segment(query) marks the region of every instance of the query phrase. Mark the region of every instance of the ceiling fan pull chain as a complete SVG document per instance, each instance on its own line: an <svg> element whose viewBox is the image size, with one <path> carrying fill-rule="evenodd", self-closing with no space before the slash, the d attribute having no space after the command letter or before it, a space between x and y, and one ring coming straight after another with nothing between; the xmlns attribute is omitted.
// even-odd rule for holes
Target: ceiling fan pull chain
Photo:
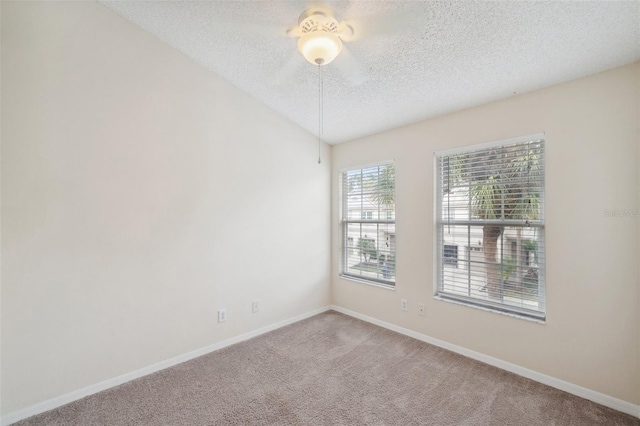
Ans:
<svg viewBox="0 0 640 426"><path fill-rule="evenodd" d="M322 67L319 63L318 67L319 71L319 111L318 148L318 164L322 163L321 162L321 141L323 130L323 74Z"/></svg>

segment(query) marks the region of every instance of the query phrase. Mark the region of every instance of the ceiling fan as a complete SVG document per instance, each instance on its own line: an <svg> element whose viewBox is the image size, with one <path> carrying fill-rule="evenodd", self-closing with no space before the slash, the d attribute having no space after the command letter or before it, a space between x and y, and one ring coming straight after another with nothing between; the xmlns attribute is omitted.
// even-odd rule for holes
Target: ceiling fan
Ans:
<svg viewBox="0 0 640 426"><path fill-rule="evenodd" d="M298 52L310 63L317 66L324 66L333 62L333 66L338 70L348 84L355 86L359 86L368 80L361 65L351 54L349 50L343 43L354 41L356 32L353 25L348 21L338 21L332 9L325 7L316 6L306 10L299 16L297 25L287 29L286 34L290 37L298 37ZM280 84L296 72L302 65L297 52L283 65L273 81L275 85Z"/></svg>
<svg viewBox="0 0 640 426"><path fill-rule="evenodd" d="M289 29L286 33L292 37L299 37L298 44L298 50L308 62L318 67L318 88L319 111L318 132L318 163L321 163L321 142L323 130L323 67L331 63L345 50L342 42L352 40L355 32L353 26L346 22L340 22L336 19L332 10L325 7L312 7L301 14L298 20L298 25ZM348 55L343 53L342 61L338 61L336 65L342 62L342 67L337 66L343 73L357 75L359 70L356 62Z"/></svg>
<svg viewBox="0 0 640 426"><path fill-rule="evenodd" d="M298 45L298 49L303 56L312 64L320 66L325 65L331 62L339 55L343 48L342 41L351 41L354 35L354 29L348 22L340 22L336 19L332 10L325 7L313 7L303 12L298 19L298 26L290 28L287 32L288 36L299 37Z"/></svg>

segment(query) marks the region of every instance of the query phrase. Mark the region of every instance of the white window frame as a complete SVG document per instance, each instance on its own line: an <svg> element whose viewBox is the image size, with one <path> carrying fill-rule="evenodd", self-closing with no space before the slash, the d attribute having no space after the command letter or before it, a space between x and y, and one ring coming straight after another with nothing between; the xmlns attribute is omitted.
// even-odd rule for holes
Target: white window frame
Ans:
<svg viewBox="0 0 640 426"><path fill-rule="evenodd" d="M434 194L435 198L434 227L434 272L434 297L439 300L449 301L496 312L533 320L544 323L546 318L545 255L546 251L545 242L545 194L546 190L545 139L544 132L500 141L443 151L434 152ZM449 215L445 220L443 210L445 189L445 184L441 177L440 159L458 154L471 153L490 148L498 148L528 143L529 142L542 141L542 169L540 203L540 217L535 220L509 220L505 219L483 220L470 218L465 220ZM444 249L445 240L444 236L445 226L460 226L477 227L485 224L490 224L503 227L503 234L500 238L504 238L504 230L508 227L535 229L538 237L539 251L537 298L538 307L534 309L529 309L504 303L505 299L501 292L502 302L497 302L489 298L474 297L470 290L468 296L463 296L455 292L448 291L444 286L444 270L445 266ZM471 257L471 249L464 252ZM500 268L504 267L503 261Z"/></svg>
<svg viewBox="0 0 640 426"><path fill-rule="evenodd" d="M388 219L388 215L383 215L379 212L370 219L363 218L364 212L362 212L359 218L348 219L348 203L346 199L347 195L345 188L345 175L350 172L391 165L395 167L395 162L392 160L341 169L339 181L340 189L340 222L341 226L340 277L343 278L390 289L395 289L396 283L396 279L381 279L373 278L347 272L347 261L350 254L355 248L348 246L348 225L353 223L370 224L391 224L395 225L396 219L395 202L393 208L392 219ZM396 243L397 245L397 235L394 230ZM397 262L397 249L394 253ZM394 181L394 199L396 193ZM395 263L394 268L396 267L397 263Z"/></svg>

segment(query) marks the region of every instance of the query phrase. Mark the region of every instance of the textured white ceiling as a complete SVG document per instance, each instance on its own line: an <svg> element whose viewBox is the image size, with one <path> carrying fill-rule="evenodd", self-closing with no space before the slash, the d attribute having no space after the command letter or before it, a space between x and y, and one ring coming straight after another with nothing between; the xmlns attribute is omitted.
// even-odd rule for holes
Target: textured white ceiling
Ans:
<svg viewBox="0 0 640 426"><path fill-rule="evenodd" d="M345 43L347 50L324 69L324 141L338 143L442 114L523 93L592 74L640 59L640 2L594 1L590 2L340 1L321 3L334 9L337 19L350 21L355 29L355 40ZM318 70L297 53L297 39L286 36L286 29L296 25L298 16L312 4L305 1L99 1L104 5L146 30L314 134L318 133Z"/></svg>

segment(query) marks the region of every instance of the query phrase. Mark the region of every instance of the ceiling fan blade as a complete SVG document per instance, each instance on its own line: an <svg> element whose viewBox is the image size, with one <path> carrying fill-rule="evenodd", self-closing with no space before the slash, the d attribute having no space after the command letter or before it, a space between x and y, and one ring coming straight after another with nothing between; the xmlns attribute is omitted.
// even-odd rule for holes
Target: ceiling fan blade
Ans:
<svg viewBox="0 0 640 426"><path fill-rule="evenodd" d="M306 64L309 65L306 61L303 56L296 51L294 51L290 57L284 62L275 76L271 82L271 86L278 86L282 84L287 80L291 78L296 72L299 69Z"/></svg>
<svg viewBox="0 0 640 426"><path fill-rule="evenodd" d="M403 16L397 17L385 17L384 19L372 18L365 20L351 20L349 23L353 29L353 35L350 41L354 41L376 37L383 37L408 31L409 28L417 28L424 27L423 21L415 17L407 18Z"/></svg>
<svg viewBox="0 0 640 426"><path fill-rule="evenodd" d="M366 2L350 2L348 9L341 13L342 20L340 25L349 25L352 29L352 34L346 36L350 39L344 41L355 41L375 37L385 36L405 32L412 29L426 28L431 19L432 8L425 8L422 2L409 2L377 2L378 8L373 12Z"/></svg>
<svg viewBox="0 0 640 426"><path fill-rule="evenodd" d="M351 86L359 86L369 80L365 67L354 57L349 49L344 45L342 51L329 66L334 65L339 70L346 80Z"/></svg>
<svg viewBox="0 0 640 426"><path fill-rule="evenodd" d="M291 26L293 27L288 27L285 32L286 35L290 37L300 37L303 33L299 26Z"/></svg>
<svg viewBox="0 0 640 426"><path fill-rule="evenodd" d="M276 25L248 22L250 23L244 22L228 21L226 22L216 22L213 26L214 31L228 35L228 36L243 37L251 36L252 37L260 37L277 38L289 36L295 36L295 32L293 28Z"/></svg>

